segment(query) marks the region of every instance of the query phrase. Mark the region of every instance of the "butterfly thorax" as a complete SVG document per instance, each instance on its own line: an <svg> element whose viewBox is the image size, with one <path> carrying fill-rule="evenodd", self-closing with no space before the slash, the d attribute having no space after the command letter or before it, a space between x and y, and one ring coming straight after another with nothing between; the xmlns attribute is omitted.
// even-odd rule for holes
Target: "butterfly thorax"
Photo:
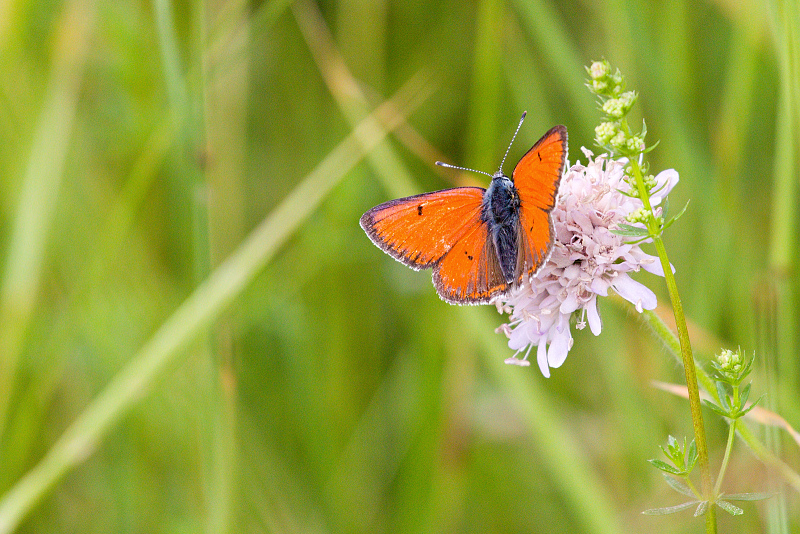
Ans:
<svg viewBox="0 0 800 534"><path fill-rule="evenodd" d="M519 211L520 201L518 193L511 179L499 171L493 177L492 181L485 193L483 198L482 219L488 224L489 230L503 276L507 283L512 284L515 279L517 256L517 230L519 219Z"/></svg>

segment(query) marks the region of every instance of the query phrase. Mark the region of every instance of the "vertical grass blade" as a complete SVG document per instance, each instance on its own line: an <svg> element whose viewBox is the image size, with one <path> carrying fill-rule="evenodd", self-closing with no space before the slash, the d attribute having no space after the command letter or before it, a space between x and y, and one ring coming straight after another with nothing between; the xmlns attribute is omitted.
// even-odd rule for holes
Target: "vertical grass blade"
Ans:
<svg viewBox="0 0 800 534"><path fill-rule="evenodd" d="M14 221L0 293L0 442L2 439L20 354L36 302L46 251L47 240L55 212L84 69L89 38L93 25L93 14L87 4L81 0L76 0L65 5L55 45L51 78L35 132Z"/></svg>

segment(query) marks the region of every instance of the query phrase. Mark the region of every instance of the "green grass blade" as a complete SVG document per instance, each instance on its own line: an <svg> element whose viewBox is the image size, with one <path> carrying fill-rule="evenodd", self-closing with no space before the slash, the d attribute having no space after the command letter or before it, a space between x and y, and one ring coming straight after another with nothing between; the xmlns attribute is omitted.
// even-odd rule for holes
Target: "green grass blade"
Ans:
<svg viewBox="0 0 800 534"><path fill-rule="evenodd" d="M14 384L20 353L36 303L45 258L47 241L54 216L63 175L63 170L73 126L93 22L87 6L82 1L73 1L65 6L61 28L56 45L51 78L34 137L15 216L0 293L0 442L2 438Z"/></svg>

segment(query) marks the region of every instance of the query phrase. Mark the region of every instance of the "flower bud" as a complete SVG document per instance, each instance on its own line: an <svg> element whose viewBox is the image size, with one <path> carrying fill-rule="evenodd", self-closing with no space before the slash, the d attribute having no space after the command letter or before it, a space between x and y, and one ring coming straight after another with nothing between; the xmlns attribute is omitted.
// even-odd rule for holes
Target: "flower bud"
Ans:
<svg viewBox="0 0 800 534"><path fill-rule="evenodd" d="M610 66L607 61L603 60L604 61L597 61L593 62L589 69L589 73L592 79L596 80L607 77L610 73Z"/></svg>
<svg viewBox="0 0 800 534"><path fill-rule="evenodd" d="M603 145L607 144L619 131L619 124L615 122L604 122L595 128L596 137L598 144Z"/></svg>

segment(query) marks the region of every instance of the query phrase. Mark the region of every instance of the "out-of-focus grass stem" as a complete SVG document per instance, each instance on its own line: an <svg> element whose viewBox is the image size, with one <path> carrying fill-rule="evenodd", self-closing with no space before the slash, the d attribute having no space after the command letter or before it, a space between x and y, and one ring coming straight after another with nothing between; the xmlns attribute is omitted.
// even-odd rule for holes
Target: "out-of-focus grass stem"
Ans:
<svg viewBox="0 0 800 534"><path fill-rule="evenodd" d="M2 440L20 357L28 327L34 311L46 255L47 240L55 212L63 175L63 171L76 111L90 37L93 27L93 13L89 4L81 0L76 0L65 4L53 53L53 61L49 84L33 139L12 229L0 291L0 444Z"/></svg>

